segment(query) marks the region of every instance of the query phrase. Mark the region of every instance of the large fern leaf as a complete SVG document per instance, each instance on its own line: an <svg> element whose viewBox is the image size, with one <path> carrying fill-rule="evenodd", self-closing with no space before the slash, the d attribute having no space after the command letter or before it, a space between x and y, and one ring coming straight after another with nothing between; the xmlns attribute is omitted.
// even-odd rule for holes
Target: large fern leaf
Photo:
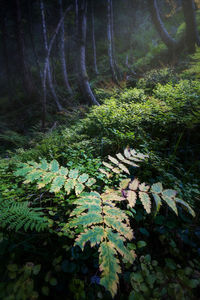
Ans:
<svg viewBox="0 0 200 300"><path fill-rule="evenodd" d="M83 230L76 239L75 245L79 245L82 250L86 243L90 242L91 246L99 245L99 256L101 276L101 283L105 288L111 292L113 297L117 291L117 285L119 281L118 275L121 271L118 255L120 255L128 262L132 263L135 257L135 253L127 249L125 245L125 241L133 239L133 232L130 226L128 217L121 209L116 206L116 202L119 201L118 195L111 190L109 194L113 197L107 197L109 193L108 192L101 195L96 192L85 193L81 198L77 199L74 203L76 207L71 214L71 219L66 228L70 228L82 226Z"/></svg>
<svg viewBox="0 0 200 300"><path fill-rule="evenodd" d="M37 182L37 186L39 189L50 185L50 192L54 193L58 193L63 187L68 194L75 190L76 195L81 194L86 187L91 187L97 181L93 178L89 178L89 174L79 174L79 169L71 169L70 171L65 167L61 166L60 168L58 161L54 160L49 163L44 159L39 163L33 162L24 163L20 165L18 170L15 173L16 176L20 176L25 178L24 184L27 184Z"/></svg>

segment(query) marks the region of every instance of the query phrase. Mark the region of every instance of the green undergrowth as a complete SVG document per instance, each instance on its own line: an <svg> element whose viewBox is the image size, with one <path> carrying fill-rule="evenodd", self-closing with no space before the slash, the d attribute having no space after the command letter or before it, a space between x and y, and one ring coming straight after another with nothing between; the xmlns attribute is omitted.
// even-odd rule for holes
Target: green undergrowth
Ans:
<svg viewBox="0 0 200 300"><path fill-rule="evenodd" d="M0 168L0 212L1 216L0 245L0 298L5 300L20 299L63 299L111 299L111 294L115 295L118 282L117 299L141 300L146 299L198 299L199 277L200 273L199 222L200 179L199 175L200 119L200 85L197 74L189 69L178 74L171 68L150 71L131 88L96 89L96 94L102 106L89 108L83 106L56 116L56 127L49 118L47 133L40 132L38 125L33 126L27 137L19 133L2 131L0 138L4 143L1 153ZM137 160L128 166L128 173L118 172L124 168L119 161L125 162L132 156L123 157L119 155L127 145L149 156L136 167L132 164L138 164ZM193 217L186 212L181 205L173 206L175 193L192 208ZM108 194L113 195L113 190L121 193L125 201L116 204L113 197L108 204ZM120 227L110 218L110 212L115 205L121 219ZM136 187L127 186L138 177L142 186L137 191L138 197L136 202ZM98 210L98 222L90 221L94 208ZM150 202L149 186L158 188L150 191L156 195L154 201ZM114 268L110 274L107 267L109 263L108 253ZM91 189L87 185L89 178L96 178ZM117 260L113 259L116 255L117 247L123 247ZM167 202L157 200L167 193ZM24 174L19 164L29 168ZM93 228L98 235L88 237ZM82 224L88 228L88 232L84 233ZM113 159L118 152L118 163ZM69 183L64 188L64 178ZM24 184L22 176L28 176ZM102 216L107 215L107 224ZM119 185L125 179L126 185ZM124 228L130 229L131 236ZM146 181L149 187L142 185ZM105 159L109 155L109 162ZM163 183L156 186L156 182ZM114 223L117 227L113 231ZM160 209L156 210L157 203Z"/></svg>

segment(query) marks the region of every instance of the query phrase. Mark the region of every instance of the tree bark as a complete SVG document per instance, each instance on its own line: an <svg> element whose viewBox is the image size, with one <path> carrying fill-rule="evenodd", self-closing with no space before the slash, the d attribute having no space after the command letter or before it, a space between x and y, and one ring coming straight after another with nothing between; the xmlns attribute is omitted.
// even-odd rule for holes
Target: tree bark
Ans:
<svg viewBox="0 0 200 300"><path fill-rule="evenodd" d="M60 38L60 42L61 60L62 68L64 80L68 93L71 95L73 94L71 87L69 83L67 69L66 63L65 50L65 35L64 22L62 22L61 29ZM60 18L63 18L63 13L62 0L59 0L60 10Z"/></svg>
<svg viewBox="0 0 200 300"><path fill-rule="evenodd" d="M78 6L78 18L77 22L78 28L77 42L78 54L77 62L78 80L80 90L82 93L87 102L94 105L99 105L91 89L88 78L86 67L86 58L85 60L86 52L86 40L87 20L86 14L87 10L87 1L85 0L79 0L77 4Z"/></svg>
<svg viewBox="0 0 200 300"><path fill-rule="evenodd" d="M2 46L4 59L7 82L7 84L9 99L11 102L12 98L12 92L11 75L9 63L9 60L7 44L7 40L6 23L6 17L4 13L4 11L2 11L1 18L1 22L2 40Z"/></svg>
<svg viewBox="0 0 200 300"><path fill-rule="evenodd" d="M178 43L170 36L165 27L161 19L161 17L159 11L157 0L149 0L150 13L151 13L152 20L162 40L165 44L170 50L175 49L178 45Z"/></svg>
<svg viewBox="0 0 200 300"><path fill-rule="evenodd" d="M110 69L112 76L113 81L117 83L118 83L118 81L115 68L114 54L113 43L113 34L112 9L112 0L107 0L107 30L108 48L108 53L109 59Z"/></svg>
<svg viewBox="0 0 200 300"><path fill-rule="evenodd" d="M95 31L94 13L94 7L93 0L91 2L91 12L92 28L92 41L93 51L94 67L95 74L98 75L99 73L97 65L97 61L96 46Z"/></svg>
<svg viewBox="0 0 200 300"><path fill-rule="evenodd" d="M20 68L22 71L22 77L24 90L26 91L27 95L32 95L33 93L34 87L33 89L33 84L30 73L25 57L25 51L24 34L22 26L22 18L21 11L20 0L15 0L16 8L16 33L18 49L19 56Z"/></svg>
<svg viewBox="0 0 200 300"><path fill-rule="evenodd" d="M46 82L46 81L48 77L48 82L51 92L52 95L59 111L60 111L63 109L57 96L56 92L54 88L51 71L50 66L49 56L50 58L50 52L52 48L54 40L55 40L56 34L55 34L51 40L48 47L47 34L46 22L45 20L44 5L43 0L40 0L40 7L42 19L43 38L44 42L45 54L45 61L43 73L43 80L42 84L43 88L43 124L44 126L46 115L46 95L47 97Z"/></svg>
<svg viewBox="0 0 200 300"><path fill-rule="evenodd" d="M185 38L187 47L189 52L191 53L195 52L195 45L196 43L199 47L200 45L200 39L198 33L196 21L195 10L195 5L193 0L182 0L182 4L184 16L186 24L186 31Z"/></svg>

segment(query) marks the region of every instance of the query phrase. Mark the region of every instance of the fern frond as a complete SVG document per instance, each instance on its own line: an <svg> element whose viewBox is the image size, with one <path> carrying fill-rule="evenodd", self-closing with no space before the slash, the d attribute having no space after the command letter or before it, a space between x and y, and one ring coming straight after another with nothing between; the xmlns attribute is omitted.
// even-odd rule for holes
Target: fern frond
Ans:
<svg viewBox="0 0 200 300"><path fill-rule="evenodd" d="M45 230L48 226L47 220L45 219L44 215L41 211L41 209L28 207L28 202L14 202L10 200L6 200L0 199L0 227L17 231L23 228L26 232L28 229L35 230L38 232Z"/></svg>
<svg viewBox="0 0 200 300"><path fill-rule="evenodd" d="M100 257L100 271L102 271L102 277L100 281L101 285L103 285L106 289L110 291L110 292L113 298L116 293L117 289L118 282L119 284L119 279L118 274L122 272L121 271L119 259L115 258L117 253L112 243L105 241L103 242L102 242L99 249Z"/></svg>
<svg viewBox="0 0 200 300"><path fill-rule="evenodd" d="M113 173L118 173L124 172L129 175L131 174L126 166L126 165L138 168L140 166L134 162L136 162L139 163L146 159L148 156L141 153L137 153L136 151L132 149L126 148L124 151L124 155L120 153L116 154L117 160L116 158L109 155L108 158L110 162L109 163L105 162L103 162L103 164L106 168L110 169ZM99 169L99 171L106 175L108 178L112 175L109 173L108 173L103 169ZM116 167L117 165L117 169Z"/></svg>
<svg viewBox="0 0 200 300"><path fill-rule="evenodd" d="M177 216L178 212L176 204L178 203L182 205L193 217L195 216L195 212L194 211L189 205L189 204L182 200L176 197L177 192L175 190L169 189L163 189L162 183L159 182L154 184L153 184L150 189L150 186L145 184L145 183L140 184L139 180L136 177L133 181L128 184L124 184L123 180L119 187L124 186L126 191L126 199L128 202L130 207L134 207L136 203L136 201L138 198L141 202L145 210L148 214L152 212L151 211L152 202L151 197L155 201L156 209L156 213L158 212L161 206L163 201L174 211Z"/></svg>
<svg viewBox="0 0 200 300"><path fill-rule="evenodd" d="M118 256L119 253L127 262L134 262L135 254L127 249L125 245L125 241L133 239L133 232L131 228L128 216L121 209L117 207L115 202L119 202L119 195L111 190L101 195L96 192L93 192L85 194L74 202L76 207L71 214L71 219L67 225L70 228L74 228L79 226L83 226L84 232L80 233L76 239L75 244L79 246L82 250L86 243L90 242L91 246L99 245L99 250L100 270L102 271L101 278L101 284L112 293L113 297L117 291L117 285L119 280L118 275L121 271Z"/></svg>
<svg viewBox="0 0 200 300"><path fill-rule="evenodd" d="M49 163L44 159L39 163L33 162L24 163L20 165L18 170L15 173L16 176L20 176L25 178L24 184L30 183L37 182L38 189L43 188L50 184L50 192L54 193L58 193L63 187L68 194L75 190L76 195L81 194L86 187L90 188L97 181L93 178L89 178L89 175L85 173L80 175L78 169L73 169L69 171L67 168L62 166L60 167L58 161L54 160Z"/></svg>

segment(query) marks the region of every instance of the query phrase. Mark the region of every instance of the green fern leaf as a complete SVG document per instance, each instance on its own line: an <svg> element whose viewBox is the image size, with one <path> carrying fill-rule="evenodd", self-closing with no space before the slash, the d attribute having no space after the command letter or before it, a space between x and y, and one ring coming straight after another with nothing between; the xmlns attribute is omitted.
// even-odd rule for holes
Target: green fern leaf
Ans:
<svg viewBox="0 0 200 300"><path fill-rule="evenodd" d="M167 204L175 213L177 216L178 214L177 207L176 206L176 202L171 198L164 195L162 195L162 198Z"/></svg>
<svg viewBox="0 0 200 300"><path fill-rule="evenodd" d="M159 195L154 193L152 193L152 195L155 201L156 205L156 213L159 211L162 204L162 201Z"/></svg>
<svg viewBox="0 0 200 300"><path fill-rule="evenodd" d="M84 183L89 179L89 175L85 173L81 175L80 175L78 179L78 180L80 183Z"/></svg>
<svg viewBox="0 0 200 300"><path fill-rule="evenodd" d="M139 197L142 203L144 208L148 214L151 212L151 200L148 194L144 192L139 192Z"/></svg>
<svg viewBox="0 0 200 300"><path fill-rule="evenodd" d="M89 187L90 187L96 183L96 179L94 178L89 178L87 182L86 181L86 186Z"/></svg>
<svg viewBox="0 0 200 300"><path fill-rule="evenodd" d="M49 170L54 173L55 173L59 171L59 165L57 161L55 160L54 160L50 163Z"/></svg>
<svg viewBox="0 0 200 300"><path fill-rule="evenodd" d="M85 226L83 227L88 227L95 224L102 223L102 216L97 212L90 212L80 215L77 219L73 219L69 224L70 227L76 227L80 225Z"/></svg>
<svg viewBox="0 0 200 300"><path fill-rule="evenodd" d="M26 176L26 180L23 182L26 184L31 183L41 178L43 174L43 171L42 170L34 169Z"/></svg>
<svg viewBox="0 0 200 300"><path fill-rule="evenodd" d="M97 226L96 227L92 227L92 228L87 230L79 235L75 242L75 245L77 245L83 250L84 247L87 242L90 241L91 247L94 247L95 245L100 243L103 239L105 235L105 233L103 227Z"/></svg>
<svg viewBox="0 0 200 300"><path fill-rule="evenodd" d="M65 190L67 193L68 196L74 188L76 183L76 181L74 179L70 178L66 181L66 182L64 186Z"/></svg>
<svg viewBox="0 0 200 300"><path fill-rule="evenodd" d="M117 286L119 282L119 279L118 274L122 272L120 267L119 260L115 257L116 253L116 251L113 247L112 243L108 242L102 242L99 249L100 257L100 263L101 261L100 267L100 271L102 271L102 277L100 281L101 285L102 285L108 290L111 292L112 297L114 297L117 291Z"/></svg>
<svg viewBox="0 0 200 300"><path fill-rule="evenodd" d="M127 194L127 199L131 208L133 208L135 206L137 198L137 195L135 191L129 190Z"/></svg>
<svg viewBox="0 0 200 300"><path fill-rule="evenodd" d="M55 176L53 173L46 173L41 179L41 181L38 181L38 185L37 183L38 189L45 187L47 184L51 183Z"/></svg>
<svg viewBox="0 0 200 300"><path fill-rule="evenodd" d="M139 181L136 177L129 185L129 189L135 191L138 189L140 181L139 183Z"/></svg>
<svg viewBox="0 0 200 300"><path fill-rule="evenodd" d="M118 232L127 239L130 240L133 238L133 233L129 226L128 226L120 221L122 220L119 220L113 217L107 215L105 216L104 217L104 221L107 226L112 228Z"/></svg>
<svg viewBox="0 0 200 300"><path fill-rule="evenodd" d="M77 178L79 174L79 170L77 169L72 169L71 171L70 169L69 176L69 177L73 179L77 179Z"/></svg>
<svg viewBox="0 0 200 300"><path fill-rule="evenodd" d="M134 167L140 167L138 165L124 158L124 157L121 153L117 153L119 154L116 154L117 158L123 162L124 163L130 165Z"/></svg>
<svg viewBox="0 0 200 300"><path fill-rule="evenodd" d="M132 179L127 178L129 179L125 179L120 182L120 188L122 189L126 189L128 186L131 180Z"/></svg>
<svg viewBox="0 0 200 300"><path fill-rule="evenodd" d="M49 167L49 165L47 161L45 160L47 159L42 159L40 164L40 168L45 171L47 171Z"/></svg>
<svg viewBox="0 0 200 300"><path fill-rule="evenodd" d="M62 165L59 171L60 175L62 175L67 176L69 172L67 168L66 167L62 167Z"/></svg>
<svg viewBox="0 0 200 300"><path fill-rule="evenodd" d="M141 192L148 192L148 191L150 188L150 186L149 186L144 183L143 183L139 185L139 188Z"/></svg>
<svg viewBox="0 0 200 300"><path fill-rule="evenodd" d="M129 251L124 245L124 239L120 234L116 233L114 233L110 228L106 229L107 235L109 241L112 245L119 253L127 262L133 263L133 262L135 258L135 252L133 251Z"/></svg>
<svg viewBox="0 0 200 300"><path fill-rule="evenodd" d="M173 198L176 196L177 192L175 190L169 189L167 189L163 191L162 194L162 195L166 197Z"/></svg>
<svg viewBox="0 0 200 300"><path fill-rule="evenodd" d="M189 205L189 204L182 200L178 198L175 198L175 202L180 203L194 218L196 215L194 211Z"/></svg>
<svg viewBox="0 0 200 300"><path fill-rule="evenodd" d="M75 193L77 196L82 193L85 187L82 183L77 182L75 186Z"/></svg>
<svg viewBox="0 0 200 300"><path fill-rule="evenodd" d="M65 184L66 178L63 176L58 176L56 177L55 177L52 183L50 190L50 192L54 193L58 193L64 185Z"/></svg>
<svg viewBox="0 0 200 300"><path fill-rule="evenodd" d="M157 193L158 194L162 193L163 189L162 183L159 182L154 184L151 186L151 192L153 193Z"/></svg>

